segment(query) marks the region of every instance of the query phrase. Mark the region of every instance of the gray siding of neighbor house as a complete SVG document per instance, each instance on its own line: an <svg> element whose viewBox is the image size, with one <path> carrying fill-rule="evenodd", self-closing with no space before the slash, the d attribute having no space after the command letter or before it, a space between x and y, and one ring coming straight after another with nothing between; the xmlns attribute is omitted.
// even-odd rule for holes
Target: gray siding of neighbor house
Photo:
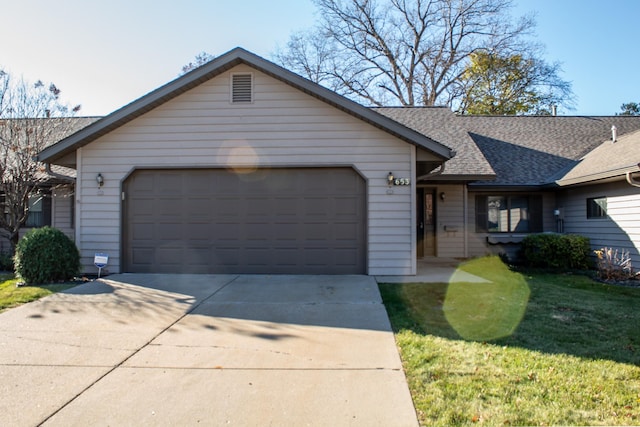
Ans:
<svg viewBox="0 0 640 427"><path fill-rule="evenodd" d="M605 247L611 247L615 249L624 249L629 251L635 268L640 268L640 189L631 186L623 180L612 183L568 188L559 194L559 204L561 208L565 226L564 231L568 233L580 234L590 238L593 250ZM607 218L597 218L587 219L586 204L587 198L597 198L606 196L607 204Z"/></svg>
<svg viewBox="0 0 640 427"><path fill-rule="evenodd" d="M469 191L468 196L468 214L467 218L468 226L469 256L472 257L503 253L512 257L516 256L519 247L518 243L499 244L488 244L488 237L498 237L501 239L519 241L527 235L523 233L494 233L476 232L476 195L481 194L476 191ZM543 232L554 232L558 231L556 218L553 213L556 208L556 198L554 193L548 192L543 193L536 193L542 196ZM490 191L487 193L503 194L502 192L496 191Z"/></svg>
<svg viewBox="0 0 640 427"><path fill-rule="evenodd" d="M121 271L121 187L124 180L135 168L288 167L353 167L366 180L367 214L367 272L371 275L392 275L415 274L415 184L388 188L385 176L391 171L397 177L413 177L416 148L354 117L246 65L240 65L171 100L77 150L76 240L80 249L85 270L94 271L92 263L95 252L106 252L110 255L108 270L113 273ZM230 104L230 76L232 72L251 72L254 77L254 102L242 104ZM104 187L98 188L95 178L99 172L104 178Z"/></svg>

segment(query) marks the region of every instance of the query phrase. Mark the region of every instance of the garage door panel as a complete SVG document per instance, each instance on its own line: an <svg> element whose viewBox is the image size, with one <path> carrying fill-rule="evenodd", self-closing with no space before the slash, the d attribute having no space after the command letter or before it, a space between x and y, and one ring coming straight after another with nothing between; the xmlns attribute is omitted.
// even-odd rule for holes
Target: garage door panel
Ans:
<svg viewBox="0 0 640 427"><path fill-rule="evenodd" d="M203 222L196 223L185 224L184 227L183 237L187 240L191 242L204 241L209 241L210 239L209 233L210 227L209 223Z"/></svg>
<svg viewBox="0 0 640 427"><path fill-rule="evenodd" d="M335 230L336 240L339 241L353 241L353 242L361 240L362 236L359 234L360 230L355 229L357 224L355 223L333 223L333 229Z"/></svg>
<svg viewBox="0 0 640 427"><path fill-rule="evenodd" d="M348 266L352 265L357 262L357 258L358 254L354 251L350 249L344 250L337 250L334 252L336 264L340 266Z"/></svg>
<svg viewBox="0 0 640 427"><path fill-rule="evenodd" d="M198 217L199 216L209 218L210 216L211 200L211 196L205 197L188 197L185 201L183 208L188 218ZM179 201L182 203L182 200Z"/></svg>
<svg viewBox="0 0 640 427"><path fill-rule="evenodd" d="M156 176L156 180L155 185L157 190L167 195L172 194L178 195L182 194L183 186L183 174L177 171L170 171Z"/></svg>
<svg viewBox="0 0 640 427"><path fill-rule="evenodd" d="M155 189L155 177L152 175L142 175L138 174L140 175L133 176L129 179L132 183L132 191L135 191L138 196L142 196L146 193L147 194L153 194Z"/></svg>
<svg viewBox="0 0 640 427"><path fill-rule="evenodd" d="M153 241L156 234L155 231L155 223L135 222L132 226L133 239L137 241Z"/></svg>
<svg viewBox="0 0 640 427"><path fill-rule="evenodd" d="M299 224L293 223L284 223L280 222L275 224L277 230L274 237L276 241L283 242L284 245L286 241L287 242L296 242L300 238L301 234L300 229L302 228Z"/></svg>
<svg viewBox="0 0 640 427"><path fill-rule="evenodd" d="M336 199L337 203L335 203L334 209L335 215L339 217L343 216L350 217L357 217L362 213L358 211L361 209L356 200L352 197L341 197Z"/></svg>
<svg viewBox="0 0 640 427"><path fill-rule="evenodd" d="M219 216L236 217L241 210L245 206L241 206L241 200L236 196L232 197L217 197L212 204L212 212Z"/></svg>
<svg viewBox="0 0 640 427"><path fill-rule="evenodd" d="M154 256L155 252L155 247L145 247L139 246L135 248L132 254L132 262L135 266L139 268L144 266L151 267L155 262Z"/></svg>
<svg viewBox="0 0 640 427"><path fill-rule="evenodd" d="M195 272L202 273L334 274L364 273L366 267L365 228L366 197L364 180L350 168L295 168L260 170L253 174L239 175L227 170L143 170L134 172L124 185L127 198L124 207L124 237L125 271Z"/></svg>
<svg viewBox="0 0 640 427"><path fill-rule="evenodd" d="M218 267L222 267L226 266L230 268L234 267L238 267L240 264L240 248L230 247L219 247L213 252L212 261L213 265Z"/></svg>

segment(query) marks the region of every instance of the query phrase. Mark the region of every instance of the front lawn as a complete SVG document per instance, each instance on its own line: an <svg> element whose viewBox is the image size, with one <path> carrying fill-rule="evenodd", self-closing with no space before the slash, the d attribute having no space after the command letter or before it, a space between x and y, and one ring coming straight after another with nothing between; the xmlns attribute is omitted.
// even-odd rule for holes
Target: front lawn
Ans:
<svg viewBox="0 0 640 427"><path fill-rule="evenodd" d="M0 275L0 312L6 309L20 305L28 302L33 301L53 293L62 291L78 285L78 283L68 283L33 286L17 286L19 280L14 278L14 276L9 274Z"/></svg>
<svg viewBox="0 0 640 427"><path fill-rule="evenodd" d="M496 257L487 257L461 264L460 269L492 281L487 283L415 284L381 284L380 289L391 320L418 416L422 425L640 425L640 288L627 288L601 284L581 275L523 274L511 271Z"/></svg>

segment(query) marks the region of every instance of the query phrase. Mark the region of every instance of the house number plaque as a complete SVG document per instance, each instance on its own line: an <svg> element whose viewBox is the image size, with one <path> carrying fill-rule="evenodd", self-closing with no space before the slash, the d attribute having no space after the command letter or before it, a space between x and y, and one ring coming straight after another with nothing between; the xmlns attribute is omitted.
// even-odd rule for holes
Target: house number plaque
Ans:
<svg viewBox="0 0 640 427"><path fill-rule="evenodd" d="M405 186L410 185L410 179L408 178L396 178L393 182L394 185L397 186Z"/></svg>

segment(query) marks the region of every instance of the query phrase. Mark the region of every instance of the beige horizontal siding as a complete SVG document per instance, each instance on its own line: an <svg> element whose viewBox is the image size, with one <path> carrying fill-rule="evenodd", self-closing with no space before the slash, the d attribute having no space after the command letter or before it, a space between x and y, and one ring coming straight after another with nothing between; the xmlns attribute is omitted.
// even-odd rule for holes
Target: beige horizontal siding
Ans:
<svg viewBox="0 0 640 427"><path fill-rule="evenodd" d="M106 251L110 256L109 269L113 272L120 271L121 184L135 167L159 168L180 167L227 167L350 166L357 170L367 181L368 223L368 273L374 275L409 274L414 266L412 255L412 201L416 190L411 186L388 189L385 176L391 171L398 177L410 177L414 148L378 129L268 76L244 66L238 66L231 71L250 71L254 73L255 102L251 104L229 104L229 73L225 73L170 101L84 147L79 154L78 164L82 165L78 177L79 242L86 270L92 270L93 254ZM104 176L105 185L99 190L94 178L99 172Z"/></svg>
<svg viewBox="0 0 640 427"><path fill-rule="evenodd" d="M437 248L436 253L438 257L463 257L465 252L464 247L465 243L464 238L465 229L464 218L464 201L463 199L464 189L463 185L441 185L436 188L435 195L435 200L437 207L436 219L437 223ZM441 200L440 196L441 192L445 194L445 201ZM453 229L457 231L450 231Z"/></svg>
<svg viewBox="0 0 640 427"><path fill-rule="evenodd" d="M59 229L64 232L67 236L73 240L75 239L75 231L73 221L73 213L74 205L73 188L69 186L64 186L52 189L52 226Z"/></svg>

